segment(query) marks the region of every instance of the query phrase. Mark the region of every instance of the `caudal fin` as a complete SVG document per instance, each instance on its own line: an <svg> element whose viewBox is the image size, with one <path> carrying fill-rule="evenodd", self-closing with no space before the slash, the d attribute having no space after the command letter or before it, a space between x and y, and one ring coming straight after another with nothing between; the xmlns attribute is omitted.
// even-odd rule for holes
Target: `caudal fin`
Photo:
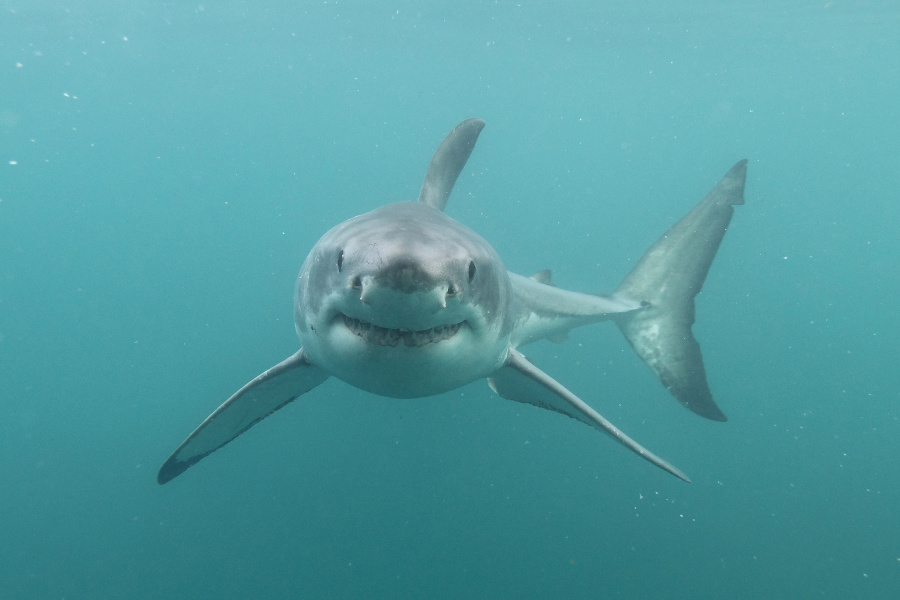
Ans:
<svg viewBox="0 0 900 600"><path fill-rule="evenodd" d="M747 161L743 160L735 164L710 193L649 249L617 289L616 294L644 303L645 309L621 315L617 322L629 343L675 398L688 409L708 419L723 421L728 420L714 401L708 386L700 348L691 330L695 317L694 298L701 288L733 214L733 206L743 204Z"/></svg>

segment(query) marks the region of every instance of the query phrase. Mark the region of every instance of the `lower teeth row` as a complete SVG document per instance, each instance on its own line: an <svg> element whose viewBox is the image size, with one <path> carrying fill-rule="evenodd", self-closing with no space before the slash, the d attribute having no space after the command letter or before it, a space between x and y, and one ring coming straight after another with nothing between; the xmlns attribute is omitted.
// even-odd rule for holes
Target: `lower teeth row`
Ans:
<svg viewBox="0 0 900 600"><path fill-rule="evenodd" d="M402 343L406 346L413 347L420 346L445 340L455 335L463 323L445 325L425 330L415 331L383 328L345 315L341 315L344 323L353 333L374 344L394 347Z"/></svg>

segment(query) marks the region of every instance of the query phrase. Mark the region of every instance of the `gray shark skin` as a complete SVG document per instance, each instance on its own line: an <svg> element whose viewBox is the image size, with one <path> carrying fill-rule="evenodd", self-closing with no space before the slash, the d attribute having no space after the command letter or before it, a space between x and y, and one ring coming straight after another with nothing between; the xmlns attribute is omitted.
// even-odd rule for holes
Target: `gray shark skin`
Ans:
<svg viewBox="0 0 900 600"><path fill-rule="evenodd" d="M561 289L551 284L549 270L525 277L507 272L499 256L487 241L443 212L456 179L465 166L485 122L471 118L459 124L440 145L429 166L418 202L391 203L337 225L317 242L303 264L295 285L294 314L300 350L246 384L206 419L163 464L156 480L165 484L263 419L332 376L377 395L399 398L418 398L443 393L484 378L501 397L559 412L598 429L654 465L689 483L686 474L635 442L568 389L527 360L518 348L542 338L560 342L572 328L609 320L618 325L633 348L681 405L710 420L726 420L711 396L698 343L693 337L694 303L733 214L733 205L742 204L747 160L739 161L701 202L655 243L611 295L592 295Z"/></svg>

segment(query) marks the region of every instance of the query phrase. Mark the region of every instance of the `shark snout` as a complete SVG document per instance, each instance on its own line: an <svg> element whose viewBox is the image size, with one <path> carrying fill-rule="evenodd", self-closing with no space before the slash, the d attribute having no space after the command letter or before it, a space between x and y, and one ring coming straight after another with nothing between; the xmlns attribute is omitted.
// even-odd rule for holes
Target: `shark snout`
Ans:
<svg viewBox="0 0 900 600"><path fill-rule="evenodd" d="M380 284L402 293L411 293L420 292L427 289L433 289L441 285L440 277L435 276L428 268L419 261L405 257L395 260L378 272L375 278Z"/></svg>
<svg viewBox="0 0 900 600"><path fill-rule="evenodd" d="M474 276L474 261L465 262L462 269L455 267L430 270L410 259L406 258L395 262L373 273L356 275L350 278L349 287L357 293L361 302L368 305L391 298L391 302L398 305L405 304L408 297L414 297L419 301L425 301L430 311L448 307L448 299L458 296L464 291L467 282L471 282L470 276Z"/></svg>
<svg viewBox="0 0 900 600"><path fill-rule="evenodd" d="M386 282L381 279L371 276L363 276L352 279L351 288L358 294L361 302L371 307L389 308L395 311L404 311L406 306L411 307L415 306L417 311L424 309L428 312L433 312L447 307L447 300L458 293L457 288L452 282L446 281L430 282L426 284L408 277L401 281Z"/></svg>

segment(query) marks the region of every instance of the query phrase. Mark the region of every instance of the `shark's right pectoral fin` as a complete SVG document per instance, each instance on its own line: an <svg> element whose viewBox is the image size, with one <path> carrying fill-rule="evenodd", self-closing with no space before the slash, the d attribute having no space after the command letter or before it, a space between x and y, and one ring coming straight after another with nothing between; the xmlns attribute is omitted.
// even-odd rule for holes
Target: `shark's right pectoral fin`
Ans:
<svg viewBox="0 0 900 600"><path fill-rule="evenodd" d="M307 361L302 350L251 380L210 415L181 445L161 467L157 479L159 484L164 484L180 474L203 458L232 440L261 420L326 380L329 375Z"/></svg>
<svg viewBox="0 0 900 600"><path fill-rule="evenodd" d="M708 384L700 348L691 330L695 318L694 297L699 293L734 212L733 206L743 204L747 162L743 160L735 164L712 191L648 250L618 288L615 294L645 304L645 309L624 314L616 320L629 343L675 398L686 407L697 414L712 420L725 421L726 417L713 400Z"/></svg>
<svg viewBox="0 0 900 600"><path fill-rule="evenodd" d="M518 351L511 348L507 364L488 378L489 385L498 394L507 399L530 404L564 414L605 433L630 450L656 466L689 483L689 478L680 470L637 443L574 394L530 362Z"/></svg>

